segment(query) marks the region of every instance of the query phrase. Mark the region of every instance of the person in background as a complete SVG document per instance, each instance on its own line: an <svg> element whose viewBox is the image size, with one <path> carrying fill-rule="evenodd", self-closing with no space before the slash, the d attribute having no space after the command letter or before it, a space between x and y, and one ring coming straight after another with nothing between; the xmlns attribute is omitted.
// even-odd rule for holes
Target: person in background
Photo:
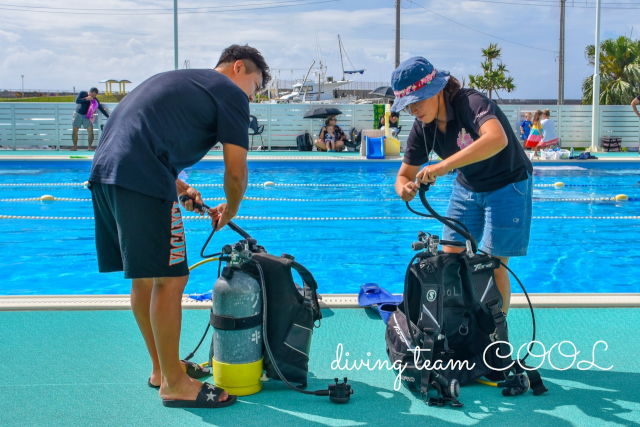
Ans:
<svg viewBox="0 0 640 427"><path fill-rule="evenodd" d="M319 136L315 143L319 151L327 151L331 152L338 151L343 151L345 134L337 124L337 120L336 116L330 116L325 119L325 124L322 128Z"/></svg>
<svg viewBox="0 0 640 427"><path fill-rule="evenodd" d="M640 116L640 112L638 112L637 106L640 102L640 95L637 96L639 97L634 98L631 103L631 105L636 115L638 115L639 118Z"/></svg>
<svg viewBox="0 0 640 427"><path fill-rule="evenodd" d="M538 144L537 148L543 148L552 146L558 144L558 138L555 129L555 125L554 121L550 118L550 114L551 114L549 109L545 109L542 116L541 124L543 133L543 137L539 144Z"/></svg>
<svg viewBox="0 0 640 427"><path fill-rule="evenodd" d="M539 150L538 145L542 138L542 126L540 122L543 114L541 110L536 110L533 118L531 130L526 143L526 147L534 150L534 156L538 155Z"/></svg>
<svg viewBox="0 0 640 427"><path fill-rule="evenodd" d="M396 135L398 131L399 125L399 113L395 112L390 113L389 122L389 127L390 127L392 131L392 135ZM384 114L380 119L379 124L379 128L380 130L384 130L385 124L385 119Z"/></svg>
<svg viewBox="0 0 640 427"><path fill-rule="evenodd" d="M96 101L98 105L98 110L107 118L109 118L109 114L101 104L97 98L99 92L98 88L92 87L89 92L83 91L80 92L76 100L77 107L73 115L73 126L72 135L73 147L70 151L77 151L78 135L79 128L84 127L88 130L88 149L93 150L92 144L94 140L93 121L87 115L92 100Z"/></svg>
<svg viewBox="0 0 640 427"><path fill-rule="evenodd" d="M523 140L523 145L526 144L527 139L530 133L532 124L531 119L532 121L532 115L529 111L525 115L525 119L520 125L520 135L522 142Z"/></svg>

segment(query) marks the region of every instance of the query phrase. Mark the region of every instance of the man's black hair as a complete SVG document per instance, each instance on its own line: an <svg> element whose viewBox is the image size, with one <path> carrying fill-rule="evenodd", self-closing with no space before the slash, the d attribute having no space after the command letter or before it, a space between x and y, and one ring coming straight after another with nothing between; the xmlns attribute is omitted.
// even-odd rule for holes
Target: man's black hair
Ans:
<svg viewBox="0 0 640 427"><path fill-rule="evenodd" d="M93 87L88 91L91 92L99 93L99 91L96 87Z"/></svg>
<svg viewBox="0 0 640 427"><path fill-rule="evenodd" d="M264 88L271 79L269 67L261 54L258 50L247 45L242 46L234 44L224 49L216 66L233 63L239 60L244 61L247 73L252 73L257 71L261 72L263 79L261 88Z"/></svg>

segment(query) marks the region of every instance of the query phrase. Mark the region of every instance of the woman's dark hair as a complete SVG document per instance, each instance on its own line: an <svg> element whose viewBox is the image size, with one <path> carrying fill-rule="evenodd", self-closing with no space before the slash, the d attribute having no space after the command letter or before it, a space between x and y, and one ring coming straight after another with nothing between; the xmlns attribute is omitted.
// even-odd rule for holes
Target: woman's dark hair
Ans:
<svg viewBox="0 0 640 427"><path fill-rule="evenodd" d="M331 120L335 118L336 118L337 121L337 117L334 115L331 116L328 116L325 120L325 125L328 126L329 126Z"/></svg>
<svg viewBox="0 0 640 427"><path fill-rule="evenodd" d="M93 92L94 93L99 93L99 91L96 87L92 87L91 89L90 87L89 93Z"/></svg>
<svg viewBox="0 0 640 427"><path fill-rule="evenodd" d="M270 70L266 62L261 54L258 50L247 45L242 46L234 44L224 49L216 66L217 67L221 65L235 63L236 61L241 60L245 63L246 71L248 73L261 72L263 78L262 85L263 89L271 79Z"/></svg>
<svg viewBox="0 0 640 427"><path fill-rule="evenodd" d="M443 90L449 97L450 102L453 99L457 93L461 88L461 84L460 83L455 77L451 76L450 76L448 81L446 85Z"/></svg>

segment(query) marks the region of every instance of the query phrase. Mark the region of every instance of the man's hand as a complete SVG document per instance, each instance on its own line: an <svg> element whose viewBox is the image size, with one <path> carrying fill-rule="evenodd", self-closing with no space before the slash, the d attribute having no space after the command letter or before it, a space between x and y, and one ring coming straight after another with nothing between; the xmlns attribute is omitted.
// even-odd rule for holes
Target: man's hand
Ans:
<svg viewBox="0 0 640 427"><path fill-rule="evenodd" d="M419 183L427 184L431 184L435 183L438 176L442 176L446 175L449 171L443 161L437 164L428 166L419 171L416 177Z"/></svg>
<svg viewBox="0 0 640 427"><path fill-rule="evenodd" d="M418 188L418 186L415 182L411 181L408 181L402 188L401 199L406 202L410 202L416 196Z"/></svg>
<svg viewBox="0 0 640 427"><path fill-rule="evenodd" d="M209 215L212 219L212 227L217 231L224 227L226 225L232 220L233 216L230 215L227 210L227 203L222 203L217 206L209 211Z"/></svg>
<svg viewBox="0 0 640 427"><path fill-rule="evenodd" d="M86 95L88 96L84 99L87 101L90 101L94 99L94 97L90 95Z"/></svg>
<svg viewBox="0 0 640 427"><path fill-rule="evenodd" d="M194 209L193 200L197 203L201 205L203 204L203 199L202 201L201 193L192 187L189 186L183 191L178 196L187 195L190 199L183 203L181 202L182 206L189 212L196 212L202 216L205 212L201 211L198 209Z"/></svg>

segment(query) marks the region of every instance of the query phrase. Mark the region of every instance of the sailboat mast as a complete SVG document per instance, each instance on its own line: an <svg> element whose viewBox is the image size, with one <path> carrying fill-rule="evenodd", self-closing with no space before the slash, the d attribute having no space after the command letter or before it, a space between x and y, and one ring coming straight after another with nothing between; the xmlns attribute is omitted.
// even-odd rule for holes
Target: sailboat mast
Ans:
<svg viewBox="0 0 640 427"><path fill-rule="evenodd" d="M339 44L340 54L342 70L343 74L342 77L342 81L345 81L345 76L343 60L342 53L342 45L340 36L338 33Z"/></svg>

